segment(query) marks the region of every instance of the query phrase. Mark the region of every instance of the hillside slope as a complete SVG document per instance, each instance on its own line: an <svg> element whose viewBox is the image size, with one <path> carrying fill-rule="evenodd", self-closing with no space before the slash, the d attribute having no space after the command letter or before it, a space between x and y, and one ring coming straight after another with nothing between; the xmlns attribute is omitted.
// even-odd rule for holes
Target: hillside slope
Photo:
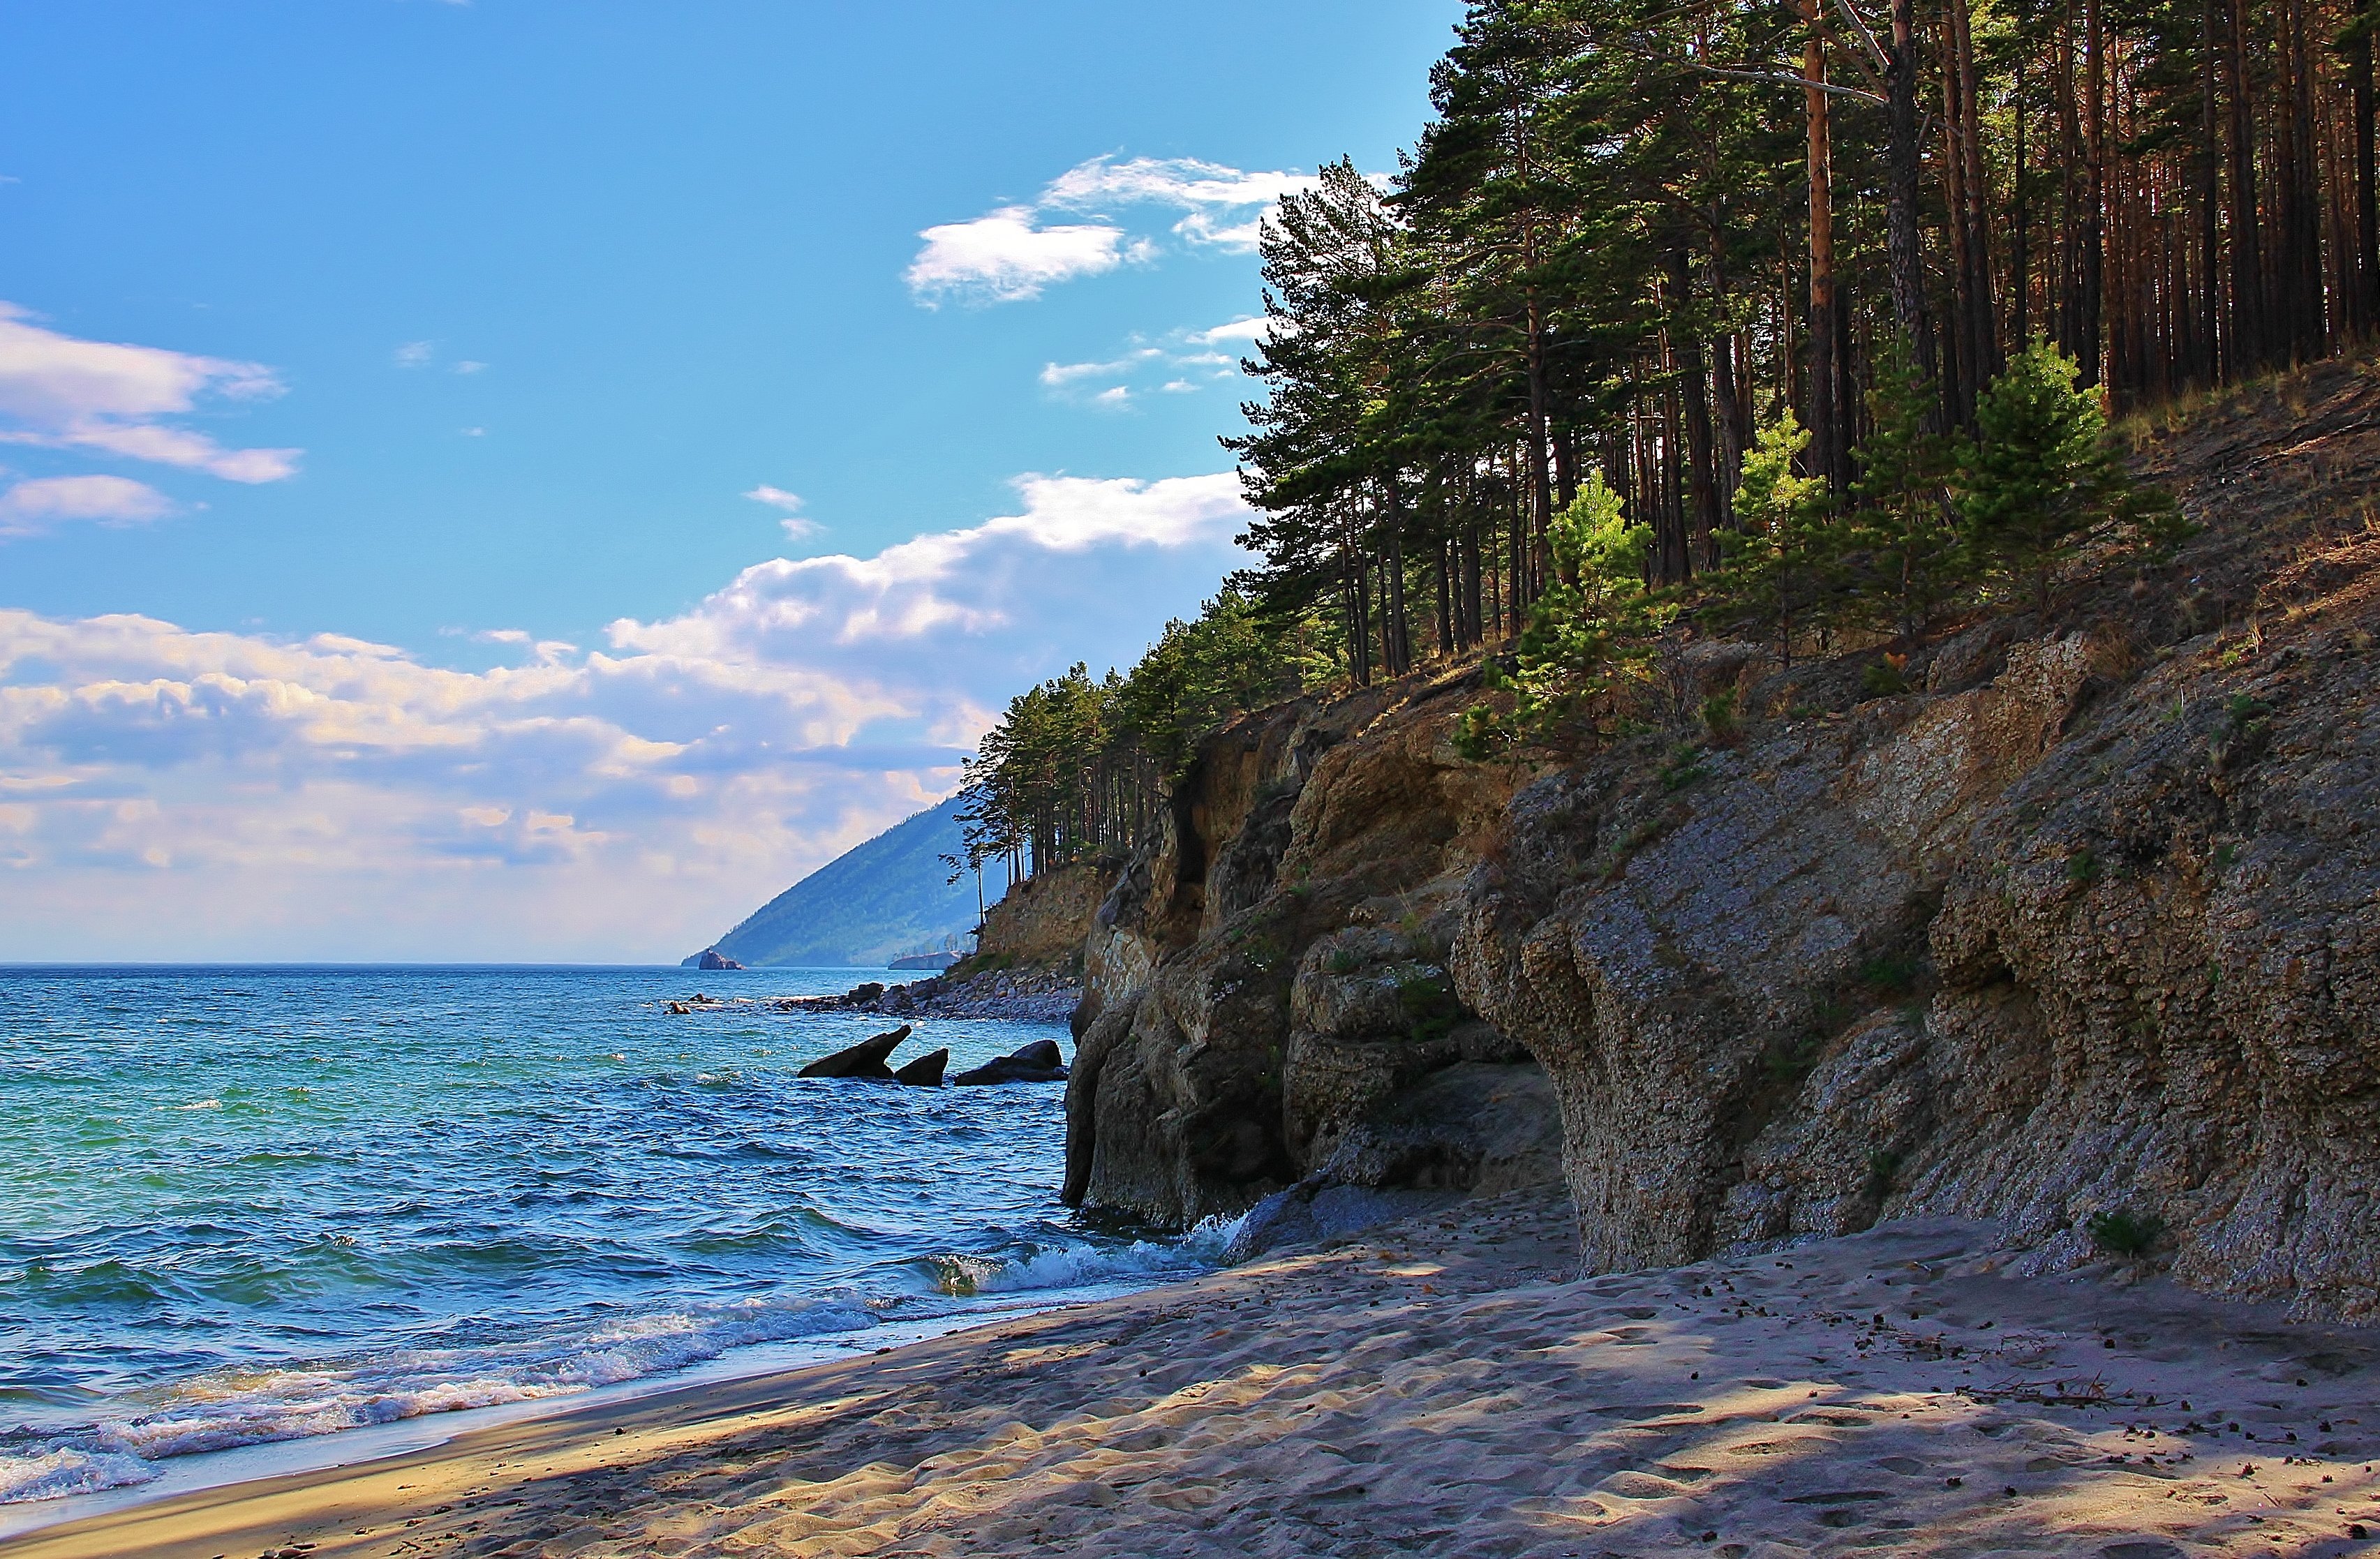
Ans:
<svg viewBox="0 0 2380 1559"><path fill-rule="evenodd" d="M1866 691L1874 650L1779 667L1759 646L1698 642L1666 658L1639 711L1657 729L1561 763L1465 766L1447 740L1476 682L1417 676L1324 707L1287 706L1227 728L1203 750L1160 848L1124 875L1091 938L1084 1041L1070 1097L1070 1194L1185 1223L1333 1173L1381 1100L1524 1045L1559 1098L1562 1157L1592 1270L1655 1266L1912 1215L1992 1218L2055 1271L2131 1245L2193 1286L2328 1316L2380 1319L2380 381L2364 363L2332 363L2224 398L2143 439L2141 463L2204 529L2167 569L2079 571L2047 613L1978 614L1910 661L1905 693ZM1733 692L1742 728L1714 735L1697 714L1713 693Z"/></svg>
<svg viewBox="0 0 2380 1559"><path fill-rule="evenodd" d="M946 937L965 937L978 924L977 885L971 874L953 884L943 857L961 852L960 798L953 797L861 844L800 880L738 924L715 944L720 952L748 966L880 966L894 956L940 947ZM994 900L1006 891L1005 870L995 862L985 869L983 892Z"/></svg>

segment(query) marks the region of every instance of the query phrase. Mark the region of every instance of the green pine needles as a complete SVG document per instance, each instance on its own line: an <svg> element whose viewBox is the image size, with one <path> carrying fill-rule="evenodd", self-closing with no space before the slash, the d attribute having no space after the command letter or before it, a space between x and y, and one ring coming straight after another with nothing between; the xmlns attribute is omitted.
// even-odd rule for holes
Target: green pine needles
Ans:
<svg viewBox="0 0 2380 1559"><path fill-rule="evenodd" d="M1796 637L1825 613L1837 592L1840 548L1830 499L1823 479L1794 475L1793 465L1811 440L1790 409L1758 434L1754 448L1746 454L1735 505L1741 531L1721 538L1722 566L1713 586L1712 606L1722 603L1755 622L1789 665Z"/></svg>
<svg viewBox="0 0 2380 1559"><path fill-rule="evenodd" d="M1512 694L1512 709L1505 714L1483 704L1465 711L1453 740L1460 754L1477 762L1572 720L1597 719L1628 685L1646 674L1658 634L1672 613L1672 602L1647 588L1645 578L1651 527L1626 520L1623 501L1597 471L1549 526L1556 578L1535 604L1508 671L1492 656L1486 664L1488 685Z"/></svg>
<svg viewBox="0 0 2380 1559"><path fill-rule="evenodd" d="M1869 692L1900 692L1908 654L1947 614L1997 598L2046 611L2058 575L2094 537L2115 538L2131 558L2159 558L2189 533L2167 496L2133 484L2111 444L2097 392L2079 386L2075 361L2037 337L1980 394L1971 436L1939 431L1937 391L1903 361L1888 362L1868 399L1873 430L1858 449L1858 477L1842 495L1802 469L1812 437L1789 409L1757 431L1732 499L1733 526L1713 536L1718 564L1686 586L1658 591L1646 586L1650 528L1628 521L1621 498L1596 473L1557 518L1551 536L1558 581L1537 600L1508 667L1488 661L1489 688L1511 695L1509 711L1483 702L1466 712L1457 730L1456 748L1475 760L1590 730L1619 731L1627 690L1649 677L1658 636L1681 616L1710 632L1759 640L1786 666L1807 648L1825 653L1847 628L1888 638L1901 648L1870 671Z"/></svg>
<svg viewBox="0 0 2380 1559"><path fill-rule="evenodd" d="M2037 610L2047 610L2052 574L2072 556L2084 534L2111 517L2129 523L2143 550L2160 552L2185 535L2168 498L2133 486L2107 440L2106 417L2097 394L2077 389L2079 366L2038 335L1985 389L1977 402L1975 440L1961 451L1959 512L1972 560L1989 577L2023 587Z"/></svg>

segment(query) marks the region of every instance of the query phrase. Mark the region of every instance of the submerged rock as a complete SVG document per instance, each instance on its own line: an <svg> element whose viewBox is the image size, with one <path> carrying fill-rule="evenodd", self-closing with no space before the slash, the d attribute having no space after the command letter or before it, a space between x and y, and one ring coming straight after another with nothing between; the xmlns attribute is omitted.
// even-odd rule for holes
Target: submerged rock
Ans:
<svg viewBox="0 0 2380 1559"><path fill-rule="evenodd" d="M1040 1040L1029 1044L1008 1055L951 1078L953 1085L990 1085L1016 1082L1063 1082L1070 1076L1059 1046L1055 1041Z"/></svg>
<svg viewBox="0 0 2380 1559"><path fill-rule="evenodd" d="M892 1075L894 1082L905 1085L941 1088L950 1052L946 1047L937 1049L915 1059L893 1071Z"/></svg>
<svg viewBox="0 0 2380 1559"><path fill-rule="evenodd" d="M912 1028L905 1024L892 1032L881 1033L809 1063L796 1073L803 1078L844 1079L891 1081L895 1075L885 1063L891 1053L912 1033Z"/></svg>

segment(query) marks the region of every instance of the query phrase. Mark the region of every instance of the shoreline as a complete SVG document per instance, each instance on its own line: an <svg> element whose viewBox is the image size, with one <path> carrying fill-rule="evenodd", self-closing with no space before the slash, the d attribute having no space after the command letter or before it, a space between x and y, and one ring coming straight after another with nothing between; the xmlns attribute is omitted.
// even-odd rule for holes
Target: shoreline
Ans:
<svg viewBox="0 0 2380 1559"><path fill-rule="evenodd" d="M277 1480L348 1472L401 1457L428 1454L462 1438L584 1413L605 1413L674 1394L719 1390L819 1368L1038 1315L1072 1310L1145 1291L1126 1284L1089 1284L1071 1288L1016 1292L1012 1302L989 1303L974 1310L879 1323L865 1329L755 1343L677 1369L548 1396L528 1397L480 1407L424 1412L380 1423L158 1458L154 1479L48 1498L0 1504L0 1548L70 1523L107 1517L169 1499L207 1495Z"/></svg>
<svg viewBox="0 0 2380 1559"><path fill-rule="evenodd" d="M2257 1551L2316 1556L2364 1552L2380 1525L2380 1333L2284 1321L2277 1308L2218 1300L2114 1267L2043 1277L1988 1225L1924 1220L1676 1269L1578 1278L1567 1202L1536 1190L1475 1202L1335 1243L1086 1305L1000 1320L890 1350L735 1382L701 1384L477 1431L401 1456L184 1494L0 1541L8 1559L285 1554L352 1559L423 1555L965 1553L1560 1554L1625 1553L1968 1554L2018 1549L2155 1559L2252 1540Z"/></svg>
<svg viewBox="0 0 2380 1559"><path fill-rule="evenodd" d="M861 1013L910 1020L989 1020L1067 1025L1084 996L1084 986L1076 979L1043 969L1029 967L978 972L953 983L941 973L907 983L866 982L840 995L774 998L777 1009L821 1013Z"/></svg>

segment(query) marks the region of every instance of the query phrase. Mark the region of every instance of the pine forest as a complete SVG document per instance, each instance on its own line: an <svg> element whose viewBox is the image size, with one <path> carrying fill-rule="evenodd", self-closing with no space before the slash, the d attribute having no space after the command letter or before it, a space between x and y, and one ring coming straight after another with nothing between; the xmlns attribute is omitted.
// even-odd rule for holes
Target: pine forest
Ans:
<svg viewBox="0 0 2380 1559"><path fill-rule="evenodd" d="M970 852L1031 870L1138 842L1201 736L1235 713L1305 691L1362 685L1462 657L1484 658L1487 691L1463 725L1465 755L1572 750L1629 730L1633 693L1667 643L1712 634L1763 643L1779 659L1873 645L1884 692L1897 657L1963 612L2043 607L2074 566L2143 566L2185 530L2168 502L2129 481L2120 457L2124 419L2362 344L2380 326L2380 217L2375 216L2372 14L2327 0L1496 0L1473 6L1432 77L1433 120L1387 175L1334 163L1265 224L1266 331L1246 368L1262 387L1243 436L1226 439L1257 515L1241 540L1257 560L1129 671L1094 680L1084 667L1017 697L967 770Z"/></svg>

